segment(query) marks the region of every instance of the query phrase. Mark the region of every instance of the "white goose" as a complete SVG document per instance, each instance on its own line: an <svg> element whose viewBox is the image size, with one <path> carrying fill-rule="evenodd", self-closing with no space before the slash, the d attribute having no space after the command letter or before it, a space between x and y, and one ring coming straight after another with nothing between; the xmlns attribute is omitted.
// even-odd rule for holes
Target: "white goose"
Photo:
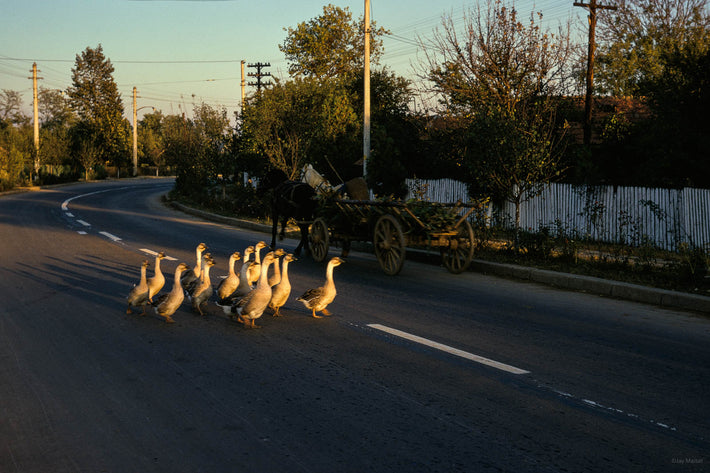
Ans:
<svg viewBox="0 0 710 473"><path fill-rule="evenodd" d="M211 257L203 258L204 262L204 266L201 273L201 279L199 284L195 288L190 295L193 310L203 316L205 315L201 307L213 294L213 290L209 274L211 268L215 263Z"/></svg>
<svg viewBox="0 0 710 473"><path fill-rule="evenodd" d="M279 264L279 258L285 254L285 251L281 248L274 250L275 261L273 265L274 271L272 275L268 279L269 284L272 288L276 285L281 281L281 272Z"/></svg>
<svg viewBox="0 0 710 473"><path fill-rule="evenodd" d="M254 253L254 246L249 246L244 251L244 258L242 261L242 267L239 273L239 285L232 295L232 299L243 297L250 293L254 288L249 281L249 271L254 263L253 261L249 261L249 256Z"/></svg>
<svg viewBox="0 0 710 473"><path fill-rule="evenodd" d="M320 311L327 316L331 315L326 308L334 299L336 295L336 290L333 278L333 268L345 262L340 257L334 257L328 262L326 273L326 281L324 285L320 287L308 290L296 300L302 302L307 308L312 310L313 317L318 318L322 317L315 314Z"/></svg>
<svg viewBox="0 0 710 473"><path fill-rule="evenodd" d="M132 307L143 306L143 314L145 314L145 305L149 303L148 298L149 289L146 276L149 264L149 260L143 260L140 271L140 281L132 288L127 297L127 302L128 306L126 311L127 315L132 313Z"/></svg>
<svg viewBox="0 0 710 473"><path fill-rule="evenodd" d="M296 259L292 254L288 254L283 258L280 282L272 287L272 296L268 306L274 311L273 316L281 316L280 309L287 301L291 292L291 285L288 276L288 264Z"/></svg>
<svg viewBox="0 0 710 473"><path fill-rule="evenodd" d="M249 270L248 279L249 283L253 285L258 281L260 274L261 261L260 254L261 249L267 246L264 241L260 241L255 245L254 250L254 259L255 265Z"/></svg>
<svg viewBox="0 0 710 473"><path fill-rule="evenodd" d="M192 271L188 271L183 274L181 278L181 284L184 290L188 291L189 286L201 276L202 253L208 248L204 243L200 243L196 248L196 262L195 266Z"/></svg>
<svg viewBox="0 0 710 473"><path fill-rule="evenodd" d="M239 277L234 268L235 262L241 258L241 253L237 251L230 256L228 264L228 276L219 283L217 291L218 304L231 296L231 295L237 288L240 282Z"/></svg>
<svg viewBox="0 0 710 473"><path fill-rule="evenodd" d="M274 255L270 252L265 257L261 264L261 270L259 279L256 288L243 298L236 303L232 308L232 313L238 314L237 321L250 328L259 328L255 324L255 320L261 316L271 300L272 292L271 288L268 284L268 266L274 262Z"/></svg>
<svg viewBox="0 0 710 473"><path fill-rule="evenodd" d="M163 287L165 283L165 278L161 270L161 260L165 258L165 252L161 252L156 255L155 262L154 277L148 278L147 282L149 289L148 299L152 304L153 297L160 292Z"/></svg>
<svg viewBox="0 0 710 473"><path fill-rule="evenodd" d="M180 263L175 270L174 283L171 292L160 295L157 300L153 302L155 313L165 318L167 323L175 323L171 316L175 313L182 303L184 299L184 291L181 285L180 279L183 272L190 269L188 265L184 263Z"/></svg>

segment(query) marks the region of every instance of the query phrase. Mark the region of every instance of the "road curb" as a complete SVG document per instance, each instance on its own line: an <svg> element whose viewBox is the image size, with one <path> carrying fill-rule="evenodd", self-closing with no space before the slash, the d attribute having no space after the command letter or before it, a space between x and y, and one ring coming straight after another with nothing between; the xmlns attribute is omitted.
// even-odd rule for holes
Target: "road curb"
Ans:
<svg viewBox="0 0 710 473"><path fill-rule="evenodd" d="M473 260L472 269L485 274L491 274L502 277L520 279L565 289L645 303L662 307L680 309L705 313L710 313L710 297L703 296L638 285L588 276L571 274L515 265L477 260Z"/></svg>
<svg viewBox="0 0 710 473"><path fill-rule="evenodd" d="M710 314L710 297L702 296L632 284L588 276L559 272L503 263L498 263L474 259L470 269L478 272L507 278L524 280L570 290L654 305L666 308L679 309ZM174 201L165 200L166 204L178 210L203 219L260 232L271 234L271 225L231 217L223 216L196 209ZM287 236L294 238L300 238L299 232L287 232ZM407 254L418 253L429 254L407 249Z"/></svg>

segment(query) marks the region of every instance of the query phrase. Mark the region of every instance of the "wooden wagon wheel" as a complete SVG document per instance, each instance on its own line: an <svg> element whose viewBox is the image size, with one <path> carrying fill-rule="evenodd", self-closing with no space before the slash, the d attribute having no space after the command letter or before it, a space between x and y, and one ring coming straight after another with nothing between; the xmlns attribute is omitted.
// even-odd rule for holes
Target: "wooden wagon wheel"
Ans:
<svg viewBox="0 0 710 473"><path fill-rule="evenodd" d="M451 273L458 274L466 270L469 266L472 259L474 248L474 236L472 226L468 220L465 220L456 228L457 234L449 238L449 243L448 247L442 248L442 255L443 263Z"/></svg>
<svg viewBox="0 0 710 473"><path fill-rule="evenodd" d="M321 262L325 260L327 256L329 248L329 231L326 222L321 218L317 218L312 224L309 233L309 243L313 259L317 262Z"/></svg>
<svg viewBox="0 0 710 473"><path fill-rule="evenodd" d="M377 221L374 228L373 243L376 256L384 272L389 275L395 275L399 273L403 265L405 257L405 244L404 235L400 223L392 215L386 214L380 217Z"/></svg>

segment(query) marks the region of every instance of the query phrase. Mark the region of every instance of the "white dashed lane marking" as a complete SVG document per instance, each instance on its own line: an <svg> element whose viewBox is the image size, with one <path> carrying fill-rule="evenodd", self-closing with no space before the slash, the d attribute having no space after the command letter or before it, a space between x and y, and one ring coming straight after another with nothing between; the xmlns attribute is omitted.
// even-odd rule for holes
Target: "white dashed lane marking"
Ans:
<svg viewBox="0 0 710 473"><path fill-rule="evenodd" d="M143 248L139 250L150 255L155 256L159 253L152 250ZM164 259L168 260L169 261L177 261L177 258L176 258L169 256L166 255Z"/></svg>
<svg viewBox="0 0 710 473"><path fill-rule="evenodd" d="M99 234L103 235L112 240L113 241L119 241L122 239L108 232L102 231L103 232L99 232Z"/></svg>
<svg viewBox="0 0 710 473"><path fill-rule="evenodd" d="M368 324L368 327L385 332L398 337L417 343L463 358L488 366L517 375L530 373L528 371L474 354L443 344L415 335L385 326L378 324Z"/></svg>

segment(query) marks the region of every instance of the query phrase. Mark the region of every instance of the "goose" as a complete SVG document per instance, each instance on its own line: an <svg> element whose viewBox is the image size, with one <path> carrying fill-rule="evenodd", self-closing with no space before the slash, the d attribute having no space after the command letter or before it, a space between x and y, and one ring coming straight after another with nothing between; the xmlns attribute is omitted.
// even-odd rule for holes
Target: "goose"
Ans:
<svg viewBox="0 0 710 473"><path fill-rule="evenodd" d="M268 306L274 311L273 316L281 316L280 309L286 302L291 292L291 285L288 276L288 263L298 260L292 254L288 254L283 258L280 282L272 287L272 296Z"/></svg>
<svg viewBox="0 0 710 473"><path fill-rule="evenodd" d="M174 323L174 321L171 317L181 305L184 299L184 291L181 285L181 276L184 271L189 271L190 269L188 265L184 263L180 263L175 270L174 283L171 292L160 295L156 301L152 304L156 314L165 318L167 323Z"/></svg>
<svg viewBox="0 0 710 473"><path fill-rule="evenodd" d="M147 283L149 288L148 300L152 303L154 295L158 294L163 287L165 283L165 278L161 270L161 260L165 258L165 252L161 252L156 255L155 260L155 265L154 276L147 279Z"/></svg>
<svg viewBox="0 0 710 473"><path fill-rule="evenodd" d="M201 272L201 279L199 284L198 284L190 295L193 310L203 316L205 315L200 306L209 299L213 295L213 290L209 274L211 268L215 263L211 257L203 258L204 262L203 263L204 267Z"/></svg>
<svg viewBox="0 0 710 473"><path fill-rule="evenodd" d="M254 261L249 261L249 255L254 253L254 246L250 246L245 249L242 267L240 268L239 285L232 295L232 299L241 298L250 292L253 288L249 280L248 275L250 268L254 265Z"/></svg>
<svg viewBox="0 0 710 473"><path fill-rule="evenodd" d="M324 285L320 287L308 290L296 300L303 302L306 308L311 309L313 317L318 318L322 317L315 314L320 311L327 316L331 315L326 308L334 299L336 295L336 290L333 278L333 268L345 262L344 260L338 257L334 257L328 262L326 273L326 281Z"/></svg>
<svg viewBox="0 0 710 473"><path fill-rule="evenodd" d="M202 283L207 261L212 260L212 256L208 251L202 254L200 266L201 267L200 276L188 283L185 289L186 294L190 299L193 294Z"/></svg>
<svg viewBox="0 0 710 473"><path fill-rule="evenodd" d="M264 241L260 241L255 245L254 254L254 258L255 266L249 270L248 280L251 285L255 284L259 278L260 272L260 264L261 266L260 253L261 249L267 246Z"/></svg>
<svg viewBox="0 0 710 473"><path fill-rule="evenodd" d="M234 269L235 262L241 258L241 253L237 251L230 256L228 264L228 276L219 283L217 290L218 301L223 301L229 297L235 291L239 284L239 276Z"/></svg>
<svg viewBox="0 0 710 473"><path fill-rule="evenodd" d="M279 265L279 258L285 254L285 251L280 248L274 251L275 260L273 266L274 272L268 279L269 284L272 288L280 282L281 278L281 271Z"/></svg>
<svg viewBox="0 0 710 473"><path fill-rule="evenodd" d="M145 314L145 306L148 302L148 297L149 289L146 278L147 270L149 264L149 260L143 260L140 271L140 281L132 288L127 297L127 302L128 306L126 311L127 315L132 313L132 307L143 306L143 314Z"/></svg>
<svg viewBox="0 0 710 473"><path fill-rule="evenodd" d="M203 243L199 243L196 249L196 262L195 266L192 271L188 271L184 272L181 278L181 285L187 292L189 286L196 280L200 277L201 273L202 254L208 247Z"/></svg>
<svg viewBox="0 0 710 473"><path fill-rule="evenodd" d="M255 324L255 320L261 316L271 300L272 290L268 283L268 271L270 264L274 262L274 254L270 251L262 261L259 279L256 288L235 304L232 308L232 313L238 314L237 321L250 328L259 328Z"/></svg>

